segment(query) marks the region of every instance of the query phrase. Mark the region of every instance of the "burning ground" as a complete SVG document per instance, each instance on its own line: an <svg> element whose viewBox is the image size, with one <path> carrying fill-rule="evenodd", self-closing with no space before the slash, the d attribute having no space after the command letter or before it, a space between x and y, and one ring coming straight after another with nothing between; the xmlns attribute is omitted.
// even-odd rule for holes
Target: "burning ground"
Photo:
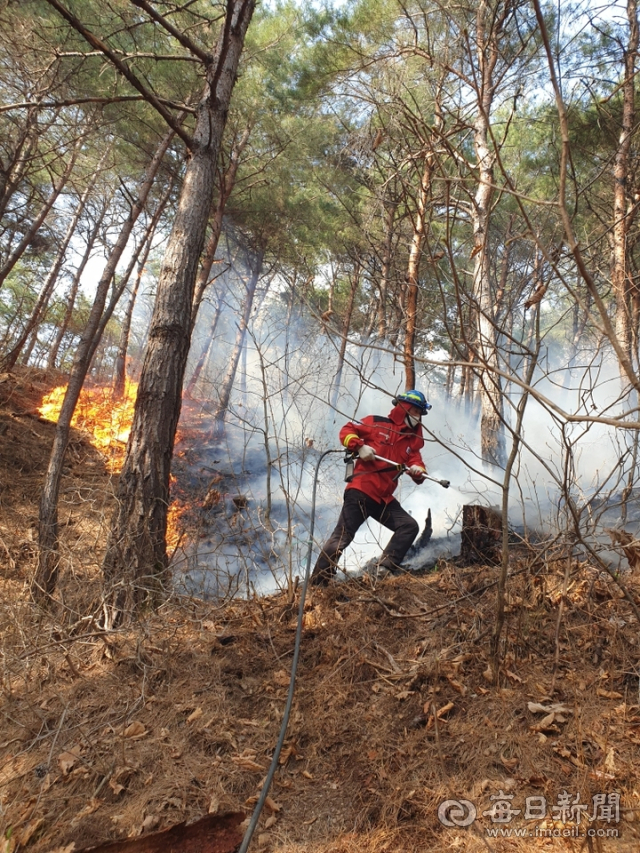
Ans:
<svg viewBox="0 0 640 853"><path fill-rule="evenodd" d="M312 590L307 602L296 695L285 745L269 801L251 849L284 853L366 853L388 851L638 850L640 836L638 625L618 586L585 563L572 563L564 595L566 561L559 553L521 552L511 565L504 678L498 687L486 681L488 639L495 609L495 567L461 567L443 560L433 574L383 581L376 589L354 580L328 590ZM2 733L0 737L0 851L70 851L139 835L215 813L251 810L270 760L281 723L295 633L296 599L286 593L239 602L202 601L175 594L158 613L148 613L135 628L106 633L99 627L100 561L114 478L105 459L82 432L74 433L62 493L63 576L54 613L39 613L28 600L27 585L34 568L38 497L54 426L39 419L36 408L53 378L34 373L2 378L0 407L2 502L0 545L2 552ZM446 827L436 817L440 802L463 799L474 803L479 818L468 828ZM547 803L547 818L524 816L542 797ZM581 826L576 826L560 808L564 791ZM616 793L620 795L619 821L605 818ZM633 599L639 600L637 576L624 576ZM506 837L508 829L532 832L528 838ZM596 832L592 838L574 837L587 826ZM620 839L601 837L614 828Z"/></svg>

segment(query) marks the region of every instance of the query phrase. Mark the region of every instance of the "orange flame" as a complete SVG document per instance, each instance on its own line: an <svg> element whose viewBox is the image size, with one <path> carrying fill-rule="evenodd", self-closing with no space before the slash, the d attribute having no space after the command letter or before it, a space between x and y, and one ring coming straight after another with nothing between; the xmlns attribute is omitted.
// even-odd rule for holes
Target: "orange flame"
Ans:
<svg viewBox="0 0 640 853"><path fill-rule="evenodd" d="M138 385L127 378L122 398L114 397L112 389L105 387L86 388L82 390L71 422L72 426L88 432L91 437L91 444L107 456L107 466L111 472L116 473L121 470L131 427ZM41 416L51 421L57 422L66 391L66 386L59 386L44 397L39 410Z"/></svg>
<svg viewBox="0 0 640 853"><path fill-rule="evenodd" d="M181 522L182 517L189 511L190 506L179 498L175 498L171 503L168 509L167 518L166 547L170 557L183 539L184 535L184 526Z"/></svg>
<svg viewBox="0 0 640 853"><path fill-rule="evenodd" d="M112 473L118 473L122 468L132 423L138 387L138 383L127 379L122 397L114 397L113 391L110 387L98 386L83 389L79 399L70 425L89 433L91 444L105 456L108 470ZM170 505L168 514L167 545L170 552L176 547L183 535L180 530L179 520L187 508L183 501L176 500ZM38 410L42 417L53 422L57 422L65 395L67 386L58 386L44 397ZM175 477L170 474L170 486L175 485Z"/></svg>

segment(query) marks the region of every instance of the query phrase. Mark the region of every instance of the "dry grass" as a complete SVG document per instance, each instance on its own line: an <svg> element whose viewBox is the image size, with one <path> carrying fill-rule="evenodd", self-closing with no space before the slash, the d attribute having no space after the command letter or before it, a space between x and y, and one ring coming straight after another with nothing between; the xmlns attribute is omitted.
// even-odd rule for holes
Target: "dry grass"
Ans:
<svg viewBox="0 0 640 853"><path fill-rule="evenodd" d="M373 589L355 581L311 593L307 603L297 690L282 761L271 794L278 810L265 812L252 849L288 853L365 853L425 851L638 850L640 809L637 763L640 723L638 700L639 627L615 585L583 564L573 565L557 647L554 637L566 564L547 562L534 574L524 555L514 562L505 635L505 673L498 687L486 682L488 634L493 623L495 568L463 569L447 564L426 578L390 579ZM26 593L34 563L33 522L51 428L31 418L16 419L16 392L1 410L0 424L7 422L12 451L0 453L3 482L1 548L5 555L0 610L2 625L2 733L0 737L0 823L6 851L45 853L74 843L76 849L198 818L209 811L250 810L266 772L281 722L295 631L295 610L284 596L222 605L176 599L129 630L105 634L91 616L99 599L99 556L110 492L96 452L78 438L66 482L76 496L62 535L66 558L58 609L46 615L34 609ZM488 838L487 828L535 828L521 813L509 824L496 824L483 815L500 789L513 796L513 808L524 809L525 797L544 795L552 807L564 789L591 807L593 795L618 791L622 800L621 839ZM437 818L438 803L455 797L474 801L480 817L471 829L444 828ZM562 704L568 710L553 717L528 710L529 703ZM14 422L30 427L14 434Z"/></svg>

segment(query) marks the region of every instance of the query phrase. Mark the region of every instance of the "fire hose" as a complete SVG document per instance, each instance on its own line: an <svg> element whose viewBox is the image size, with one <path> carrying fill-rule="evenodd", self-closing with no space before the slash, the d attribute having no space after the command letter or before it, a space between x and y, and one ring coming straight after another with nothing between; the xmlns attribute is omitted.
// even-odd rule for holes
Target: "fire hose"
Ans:
<svg viewBox="0 0 640 853"><path fill-rule="evenodd" d="M279 736L267 774L258 799L241 844L238 853L246 853L256 828L270 789L278 764L288 725L294 695L296 675L301 643L304 608L310 572L315 524L317 488L320 466L325 457L332 453L342 453L342 450L330 449L321 454L316 464L313 483L309 535L305 569L298 610L297 623L290 677L289 688ZM386 463L398 469L398 476L408 470L407 466L402 463L397 463L376 455L376 459ZM438 480L425 474L424 478L438 483L446 489L450 486L449 480ZM349 453L345 460L349 459Z"/></svg>
<svg viewBox="0 0 640 853"><path fill-rule="evenodd" d="M289 689L279 736L268 772L238 853L246 853L255 830L269 792L273 777L278 766L279 758L286 734L293 700L296 674L298 663L301 641L305 599L310 574L311 560L315 522L316 498L318 480L320 465L324 458L331 453L339 453L343 451L332 449L324 452L319 458L316 466L313 484L308 547L303 581L298 610L297 624L290 678Z"/></svg>

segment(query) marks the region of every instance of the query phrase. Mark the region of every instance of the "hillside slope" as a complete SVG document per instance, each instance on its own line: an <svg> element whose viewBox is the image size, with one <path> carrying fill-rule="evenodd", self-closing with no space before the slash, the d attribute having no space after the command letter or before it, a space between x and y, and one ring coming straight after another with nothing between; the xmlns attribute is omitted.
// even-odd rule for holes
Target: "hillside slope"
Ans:
<svg viewBox="0 0 640 853"><path fill-rule="evenodd" d="M432 575L385 580L376 587L354 581L308 595L295 701L280 766L252 849L285 853L364 853L423 851L638 850L640 841L638 624L617 586L585 564L574 564L558 623L566 562L530 554L512 564L503 679L497 687L486 680L488 638L493 625L495 568L442 565ZM100 627L100 558L112 497L111 478L101 457L80 433L73 436L61 503L63 571L56 607L42 614L29 602L28 583L34 569L37 504L53 428L34 414L38 399L57 377L25 373L1 378L0 435L1 518L2 728L0 739L0 851L70 851L141 834L213 813L252 809L277 739L289 680L298 605L285 594L249 601L207 602L177 597L130 629L105 633ZM473 804L478 818L465 828L462 814L438 805L460 799ZM637 600L640 594L636 577L625 579Z"/></svg>

